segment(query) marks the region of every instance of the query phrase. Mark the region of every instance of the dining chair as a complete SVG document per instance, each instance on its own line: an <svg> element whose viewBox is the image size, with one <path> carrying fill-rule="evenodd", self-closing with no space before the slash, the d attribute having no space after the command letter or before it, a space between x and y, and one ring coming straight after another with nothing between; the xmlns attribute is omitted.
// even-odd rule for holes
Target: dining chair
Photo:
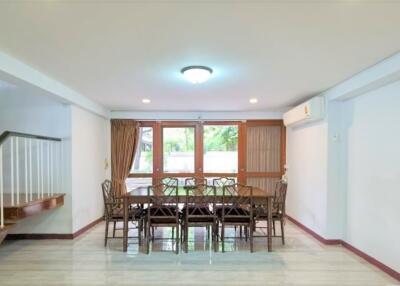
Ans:
<svg viewBox="0 0 400 286"><path fill-rule="evenodd" d="M286 203L287 187L287 183L280 180L275 184L274 193L272 204L272 229L274 237L281 237L282 243L284 246L285 242L285 231L284 229L286 213ZM267 217L268 212L267 208L263 206L258 206L254 213L254 232L258 228L263 228L261 227L256 227L257 221L264 221L268 222L268 215ZM276 221L280 222L281 231L281 235L279 236L276 235L276 229L275 225Z"/></svg>
<svg viewBox="0 0 400 286"><path fill-rule="evenodd" d="M221 188L221 190L224 186L233 185L236 183L234 179L235 178L223 177L218 177L220 178L215 178L212 180L213 184L216 188Z"/></svg>
<svg viewBox="0 0 400 286"><path fill-rule="evenodd" d="M234 178L224 177L217 177L219 178L214 178L212 181L213 186L215 186L217 190L217 194L222 194L222 188L225 186L229 185L233 185L236 183ZM216 207L217 211L222 208L222 204L216 204L215 209ZM242 229L240 226L240 236L242 236ZM234 228L236 234L237 227L235 226Z"/></svg>
<svg viewBox="0 0 400 286"><path fill-rule="evenodd" d="M186 198L184 207L182 211L181 227L184 246L184 251L188 253L188 247L189 227L206 227L207 229L208 237L210 237L210 227L211 229L212 239L214 251L216 251L216 223L217 219L215 211L215 201L216 187L204 184L197 184L199 185L185 187L186 193Z"/></svg>
<svg viewBox="0 0 400 286"><path fill-rule="evenodd" d="M162 179L161 183L166 185L169 186L174 186L178 187L179 182L178 179L179 178L171 177L166 177Z"/></svg>
<svg viewBox="0 0 400 286"><path fill-rule="evenodd" d="M250 236L250 252L253 252L253 233L248 231L253 229L253 188L250 186L245 186L237 183L233 185L227 185L223 187L222 208L217 209L218 223L221 223L221 232L222 252L225 252L225 228L228 226L237 226L244 227L246 239Z"/></svg>
<svg viewBox="0 0 400 286"><path fill-rule="evenodd" d="M116 237L116 230L122 230L122 228L117 228L117 222L123 222L123 214L122 199L118 198L115 193L112 187L112 182L109 180L105 180L102 184L102 189L104 205L105 232L104 246L107 246L107 242L109 238L123 238L121 237ZM142 210L139 206L130 206L128 212L128 219L129 221L138 223L137 227L128 229L138 229L138 236L139 244L141 244L141 232L143 223ZM109 225L111 221L113 224L113 233L112 237L109 237Z"/></svg>
<svg viewBox="0 0 400 286"><path fill-rule="evenodd" d="M189 186L202 185L207 185L207 179L203 177L189 177L185 179L185 187Z"/></svg>
<svg viewBox="0 0 400 286"><path fill-rule="evenodd" d="M176 228L175 249L176 254L180 253L179 252L179 219L180 213L178 205L178 186L163 184L164 183L148 187L148 196L151 198L149 202L149 206L147 210L146 223L146 234L145 236L146 240L147 254L149 253L150 241L150 229L154 229L154 227L169 227ZM155 239L153 230L152 241Z"/></svg>

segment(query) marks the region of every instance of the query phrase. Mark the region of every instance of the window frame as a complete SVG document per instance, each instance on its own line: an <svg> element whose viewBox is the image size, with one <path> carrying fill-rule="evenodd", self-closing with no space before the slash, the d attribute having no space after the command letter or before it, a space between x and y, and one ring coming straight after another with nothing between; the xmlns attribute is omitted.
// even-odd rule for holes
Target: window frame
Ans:
<svg viewBox="0 0 400 286"><path fill-rule="evenodd" d="M242 121L139 121L139 127L153 127L153 173L130 173L128 178L139 178L152 177L152 184L156 184L166 177L236 177L238 182L242 184L246 184L247 178L262 177L274 178L281 177L284 172L284 166L286 162L286 131L282 120L246 120ZM203 135L204 126L209 125L238 125L238 173L224 173L210 172L204 173L203 165L204 153L204 149L203 145L204 141ZM247 127L260 126L272 126L281 126L281 155L280 172L247 172L246 168L247 138ZM194 173L168 173L163 171L163 128L170 127L194 127L194 135L195 139L194 146L195 153L194 164Z"/></svg>

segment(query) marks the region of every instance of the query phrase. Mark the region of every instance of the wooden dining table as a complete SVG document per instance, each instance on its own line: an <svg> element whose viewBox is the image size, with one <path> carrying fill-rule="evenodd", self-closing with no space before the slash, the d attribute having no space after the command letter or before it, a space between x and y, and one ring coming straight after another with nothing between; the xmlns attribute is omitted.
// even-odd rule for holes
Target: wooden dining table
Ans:
<svg viewBox="0 0 400 286"><path fill-rule="evenodd" d="M122 196L123 202L123 251L127 253L128 245L128 235L129 227L128 229L129 218L128 213L130 204L147 204L152 201L155 196L151 194L149 195L146 187L140 187L129 191L124 195ZM257 187L252 187L252 201L255 206L264 206L267 210L267 217L268 223L267 227L268 231L267 236L267 248L270 253L272 250L272 203L274 195L272 191L266 191L262 189ZM221 191L217 191L217 193L214 197L215 203L222 204L223 202L228 203L230 202L228 197L223 198ZM184 204L186 201L186 195L179 191L177 198L178 202ZM157 196L158 201L162 200L162 196ZM232 202L236 201L236 197L231 197ZM246 193L240 196L242 197L246 197Z"/></svg>

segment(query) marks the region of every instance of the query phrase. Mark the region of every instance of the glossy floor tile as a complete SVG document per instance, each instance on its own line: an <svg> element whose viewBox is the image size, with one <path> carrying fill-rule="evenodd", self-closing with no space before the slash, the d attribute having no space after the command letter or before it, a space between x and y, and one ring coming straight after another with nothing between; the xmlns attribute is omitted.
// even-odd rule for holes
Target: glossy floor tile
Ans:
<svg viewBox="0 0 400 286"><path fill-rule="evenodd" d="M175 246L169 238L172 234L171 229L156 229L156 238L150 255L143 254L143 250L138 247L136 239L131 239L127 253L122 253L122 239L110 240L108 247L104 248L103 243L104 222L98 225L75 240L37 240L5 241L0 247L0 285L177 285L352 285L396 285L396 281L362 259L340 246L325 246L289 222L286 226L287 237L285 246L281 245L280 238L273 238L274 251L270 254L266 250L266 238L255 238L255 253L250 253L248 243L243 239L227 239L225 253L214 253L203 229L190 230L189 254L181 252L177 255L171 252ZM227 235L234 236L233 229ZM136 234L133 230L131 236ZM260 229L259 234L264 230Z"/></svg>

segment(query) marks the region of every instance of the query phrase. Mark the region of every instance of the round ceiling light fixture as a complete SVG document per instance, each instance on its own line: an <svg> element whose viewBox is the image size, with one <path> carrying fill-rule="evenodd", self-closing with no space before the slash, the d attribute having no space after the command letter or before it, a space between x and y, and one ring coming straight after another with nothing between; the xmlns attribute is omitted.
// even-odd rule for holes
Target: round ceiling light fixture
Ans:
<svg viewBox="0 0 400 286"><path fill-rule="evenodd" d="M199 84L205 82L210 79L211 75L213 71L211 68L204 66L188 66L181 69L181 73L184 75L185 79L194 84Z"/></svg>

